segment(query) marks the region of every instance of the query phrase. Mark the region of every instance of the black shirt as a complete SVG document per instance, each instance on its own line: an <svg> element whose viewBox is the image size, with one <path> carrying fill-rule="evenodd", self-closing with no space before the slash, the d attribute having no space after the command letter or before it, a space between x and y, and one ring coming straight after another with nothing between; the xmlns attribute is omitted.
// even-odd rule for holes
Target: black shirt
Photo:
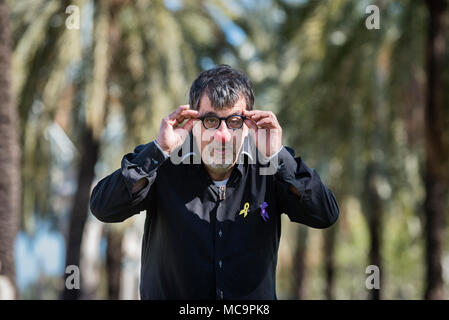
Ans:
<svg viewBox="0 0 449 320"><path fill-rule="evenodd" d="M198 154L197 149L183 159L187 164L169 160L153 142L139 146L131 153L124 155L120 168L100 181L93 190L90 203L92 213L102 222L120 222L143 210L147 211L142 248L140 290L142 299L276 299L275 287L277 256L281 232L281 213L287 214L291 221L300 223L316 228L325 228L330 226L338 219L339 209L333 194L321 181L316 171L307 167L300 157L294 158L294 150L284 146L277 156L276 174L262 175L260 169L268 166L253 161L255 156L247 151L247 138L240 163L235 165L225 187L218 189L201 163L192 161ZM150 183L135 195L131 191L135 183L144 177ZM289 189L292 184L300 192L299 198Z"/></svg>

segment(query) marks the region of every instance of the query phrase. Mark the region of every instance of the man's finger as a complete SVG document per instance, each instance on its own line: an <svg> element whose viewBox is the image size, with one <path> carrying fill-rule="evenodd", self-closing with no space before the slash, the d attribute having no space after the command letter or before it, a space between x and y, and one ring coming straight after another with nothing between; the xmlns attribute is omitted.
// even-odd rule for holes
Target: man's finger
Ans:
<svg viewBox="0 0 449 320"><path fill-rule="evenodd" d="M262 118L270 117L273 118L275 117L273 113L269 111L253 110L251 111L246 111L245 110L244 115L255 121L257 121L261 119Z"/></svg>
<svg viewBox="0 0 449 320"><path fill-rule="evenodd" d="M183 110L180 114L180 116L188 117L193 118L195 118L199 116L199 112L195 110L191 110L189 109L187 110Z"/></svg>
<svg viewBox="0 0 449 320"><path fill-rule="evenodd" d="M188 132L190 132L192 129L194 124L197 119L191 119L189 120L188 120L182 128L186 130Z"/></svg>
<svg viewBox="0 0 449 320"><path fill-rule="evenodd" d="M262 110L258 110L254 109L252 110L245 110L242 112L246 115L251 115L262 112L266 112Z"/></svg>
<svg viewBox="0 0 449 320"><path fill-rule="evenodd" d="M272 112L271 111L257 110L253 110L249 111L245 110L244 113L244 115L251 116L259 114L272 114Z"/></svg>
<svg viewBox="0 0 449 320"><path fill-rule="evenodd" d="M258 129L257 125L251 120L247 119L245 120L244 121L244 122L253 133Z"/></svg>
<svg viewBox="0 0 449 320"><path fill-rule="evenodd" d="M173 120L183 109L181 107L183 106L181 106L177 108L168 115L167 117L169 120Z"/></svg>
<svg viewBox="0 0 449 320"><path fill-rule="evenodd" d="M255 114L254 115L250 115L250 118L253 120L257 122L258 121L261 119L266 118L272 118L272 114L267 112L265 112L261 113L263 112Z"/></svg>
<svg viewBox="0 0 449 320"><path fill-rule="evenodd" d="M181 113L183 111L189 109L189 105L180 105L176 110L169 114L168 118L169 120L173 120L178 117Z"/></svg>
<svg viewBox="0 0 449 320"><path fill-rule="evenodd" d="M277 125L273 118L268 117L266 118L264 118L256 122L257 126L267 128L277 128Z"/></svg>
<svg viewBox="0 0 449 320"><path fill-rule="evenodd" d="M183 123L185 119L197 118L199 115L198 111L194 110L184 110L173 120L177 120L176 121L173 125L178 126Z"/></svg>

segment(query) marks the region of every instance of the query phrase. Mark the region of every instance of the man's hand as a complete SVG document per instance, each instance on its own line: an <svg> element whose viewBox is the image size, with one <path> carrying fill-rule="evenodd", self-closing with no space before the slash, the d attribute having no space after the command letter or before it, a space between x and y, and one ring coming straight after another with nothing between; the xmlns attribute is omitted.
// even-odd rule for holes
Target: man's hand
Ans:
<svg viewBox="0 0 449 320"><path fill-rule="evenodd" d="M270 157L280 150L282 146L282 129L278 122L276 117L273 112L269 111L263 111L257 110L247 111L243 111L243 115L250 119L245 119L245 123L248 127L255 140L257 148L262 155L268 158ZM265 141L257 141L265 136ZM264 130L264 133L259 131Z"/></svg>
<svg viewBox="0 0 449 320"><path fill-rule="evenodd" d="M162 119L161 124L156 140L157 144L161 147L163 151L169 154L175 149L181 145L182 145L192 128L195 120L199 115L198 111L189 109L189 105L182 105L166 117ZM185 119L189 119L182 128L180 126Z"/></svg>

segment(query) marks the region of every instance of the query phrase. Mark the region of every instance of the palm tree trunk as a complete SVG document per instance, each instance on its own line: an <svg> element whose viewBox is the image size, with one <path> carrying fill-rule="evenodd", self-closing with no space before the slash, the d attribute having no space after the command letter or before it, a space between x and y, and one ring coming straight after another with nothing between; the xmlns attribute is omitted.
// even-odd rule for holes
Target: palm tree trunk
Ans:
<svg viewBox="0 0 449 320"><path fill-rule="evenodd" d="M325 272L326 282L325 295L326 299L331 300L335 298L334 292L335 280L335 242L337 230L337 225L335 225L330 228L324 231L324 250L325 258L324 256Z"/></svg>
<svg viewBox="0 0 449 320"><path fill-rule="evenodd" d="M80 266L80 260L81 244L84 228L87 218L91 185L94 178L94 168L98 158L99 152L99 143L94 137L91 129L88 126L85 130L83 141L83 149L81 153L81 158L79 168L78 181L77 190L73 200L73 206L70 214L69 231L67 239L66 256L66 266L71 265ZM79 290L74 289L70 290L65 287L63 294L63 299L79 299L82 288ZM82 277L82 269L80 273Z"/></svg>
<svg viewBox="0 0 449 320"><path fill-rule="evenodd" d="M427 51L427 92L425 114L425 144L426 148L425 181L426 194L425 203L425 210L426 224L425 228L426 236L426 258L427 272L426 276L427 284L425 295L426 299L444 299L442 272L441 259L445 209L446 194L448 185L445 159L447 159L448 151L443 141L444 125L444 112L445 104L444 97L445 87L443 83L443 75L446 53L446 40L444 20L444 14L447 7L447 0L428 0L429 20Z"/></svg>
<svg viewBox="0 0 449 320"><path fill-rule="evenodd" d="M119 0L114 2L100 1L94 1L94 27L93 42L90 48L86 49L84 57L85 59L84 68L78 88L80 96L87 94L85 133L83 141L83 148L78 179L78 185L70 218L68 241L66 259L66 264L80 265L81 245L84 227L88 216L91 187L94 177L94 168L99 156L99 143L109 108L108 84L111 76L111 70L115 61L120 38L120 34L116 21L119 10L124 1ZM71 290L65 289L63 293L63 299L78 299L82 296L79 290ZM89 94L87 89L92 89Z"/></svg>
<svg viewBox="0 0 449 320"><path fill-rule="evenodd" d="M385 92L386 68L381 59L383 49L379 48L379 50L373 57L371 68L373 68L372 88L369 92L367 98L367 114L369 121L367 140L367 149L369 157L365 166L364 177L362 202L367 221L369 232L370 245L369 252L369 264L376 266L381 272L382 268L381 248L382 250L382 239L383 201L379 193L379 180L382 176L384 164L379 159L376 155L380 150L383 153L388 144L385 134L388 129L386 125L387 121L385 109ZM369 293L370 299L375 300L380 300L382 292L382 277L379 273L379 281L380 287L376 288L370 288Z"/></svg>
<svg viewBox="0 0 449 320"><path fill-rule="evenodd" d="M293 285L291 294L292 298L299 300L303 299L305 295L304 284L304 278L306 263L305 263L307 248L307 241L308 233L307 229L302 226L298 227L297 235L296 248L295 250L293 264Z"/></svg>
<svg viewBox="0 0 449 320"><path fill-rule="evenodd" d="M367 215L367 219L369 231L370 240L369 263L376 266L381 270L382 261L381 258L381 246L382 214L382 206L380 197L377 190L376 181L376 164L371 162L366 167L364 184L365 188L364 193L364 203L365 201L364 209ZM370 298L373 300L379 300L381 297L380 289L374 288L370 290Z"/></svg>
<svg viewBox="0 0 449 320"><path fill-rule="evenodd" d="M20 193L21 187L20 178L20 150L18 136L18 119L16 106L13 100L11 81L11 68L12 44L9 11L7 6L4 0L0 0L0 297L11 299L17 297L15 281L14 250L14 243L18 227L20 204Z"/></svg>
<svg viewBox="0 0 449 320"><path fill-rule="evenodd" d="M108 286L108 300L118 300L120 297L121 267L123 254L122 247L123 236L123 232L114 228L108 227L106 236L107 238L106 261L107 280Z"/></svg>

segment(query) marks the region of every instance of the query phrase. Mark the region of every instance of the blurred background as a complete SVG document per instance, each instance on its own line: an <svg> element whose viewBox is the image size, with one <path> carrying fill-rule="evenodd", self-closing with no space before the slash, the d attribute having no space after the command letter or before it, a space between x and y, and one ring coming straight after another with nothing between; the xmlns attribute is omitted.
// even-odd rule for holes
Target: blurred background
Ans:
<svg viewBox="0 0 449 320"><path fill-rule="evenodd" d="M447 222L449 203L449 1L445 0L322 0L188 0L16 0L0 0L0 298L35 299L138 299L140 254L145 214L141 213L120 224L102 224L91 215L88 202L92 188L99 180L119 167L123 155L155 138L161 119L179 105L188 103L188 89L198 73L217 64L225 63L245 72L255 84L256 108L275 111L283 128L285 145L292 146L309 166L315 168L337 197L341 216L333 228L319 230L292 223L284 214L277 272L278 299L449 299L449 235ZM81 290L65 290L65 271L67 264L80 266ZM368 290L366 267L374 264L380 269L380 290ZM367 12L369 4L378 7L378 28L367 28L376 23L375 11Z"/></svg>

